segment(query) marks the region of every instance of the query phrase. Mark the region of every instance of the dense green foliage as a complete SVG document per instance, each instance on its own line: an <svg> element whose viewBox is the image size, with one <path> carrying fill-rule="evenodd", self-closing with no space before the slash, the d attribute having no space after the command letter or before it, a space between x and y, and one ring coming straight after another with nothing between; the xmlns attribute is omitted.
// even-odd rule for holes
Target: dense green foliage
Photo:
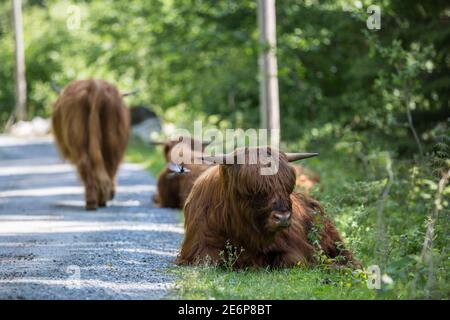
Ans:
<svg viewBox="0 0 450 320"><path fill-rule="evenodd" d="M123 90L138 87L143 91L134 99L153 105L159 114L169 120L182 119L189 123L192 118L206 118L223 126L258 126L258 94L257 57L260 48L257 43L256 2L252 0L233 0L217 1L207 0L99 1L25 0L24 11L29 108L31 114L48 114L50 103L55 97L50 88L51 79L62 85L74 79L96 76L118 83ZM413 92L414 111L420 118L420 132L427 132L438 121L448 116L449 87L449 37L447 1L381 1L382 27L379 31L367 31L365 8L370 4L351 1L304 1L287 0L277 3L279 73L283 137L294 140L313 129L332 125L331 134L341 137L340 127L361 131L369 129L388 138L408 138L404 105L400 103L403 92L397 93L397 103L386 101L386 95L395 88L377 85L383 73L391 74L396 71L395 61L382 54L381 49L390 50L398 40L404 53L412 55L405 64L413 64L418 54L423 56L419 63L425 66L413 74L421 93ZM11 28L11 2L0 3L0 78L2 85L0 96L1 118L3 123L13 105L13 36ZM81 29L68 29L66 25L72 16L68 9L75 2L81 10Z"/></svg>
<svg viewBox="0 0 450 320"><path fill-rule="evenodd" d="M325 206L344 234L349 245L365 265L376 264L394 280L380 292L344 288L342 295L328 293L321 281L326 277L322 270L277 271L272 274L259 271L234 275L225 270L205 269L185 271L182 294L188 297L270 297L259 295L274 288L273 281L284 282L291 289L274 293L275 297L290 297L296 285L307 281L305 288L317 287L312 291L299 291L295 298L339 298L352 290L354 297L449 298L448 282L449 188L443 190L437 217L435 213L438 184L443 172L449 168L450 58L449 2L445 0L425 1L386 0L376 2L381 8L381 31L366 29L367 9L372 1L329 0L277 1L277 35L283 147L288 150L308 150L321 152L321 158L306 162L321 175L321 184L314 194ZM256 0L160 0L138 1L91 0L77 1L49 0L23 0L29 116L50 114L51 103L56 97L50 86L51 79L62 85L75 79L97 77L117 83L122 90L141 89L129 102L150 105L165 121L189 128L194 118L224 128L258 126L258 55L261 48L258 44ZM0 124L2 128L14 106L13 43L10 0L0 2ZM129 152L129 159L146 163L154 169L162 166L161 155L133 144ZM81 9L81 29L67 29L68 7L76 3ZM434 227L433 246L422 252L426 229L431 223ZM345 283L339 274L333 274L331 283Z"/></svg>

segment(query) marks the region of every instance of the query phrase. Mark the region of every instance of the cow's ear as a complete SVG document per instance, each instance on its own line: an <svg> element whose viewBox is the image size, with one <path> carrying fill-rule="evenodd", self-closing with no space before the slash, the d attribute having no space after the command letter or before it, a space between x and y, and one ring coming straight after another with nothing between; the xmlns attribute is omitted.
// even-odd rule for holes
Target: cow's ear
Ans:
<svg viewBox="0 0 450 320"><path fill-rule="evenodd" d="M286 153L287 159L290 163L291 162L295 161L309 158L314 157L320 155L317 153Z"/></svg>
<svg viewBox="0 0 450 320"><path fill-rule="evenodd" d="M170 146L167 144L165 144L164 147L164 154L168 154L170 150Z"/></svg>

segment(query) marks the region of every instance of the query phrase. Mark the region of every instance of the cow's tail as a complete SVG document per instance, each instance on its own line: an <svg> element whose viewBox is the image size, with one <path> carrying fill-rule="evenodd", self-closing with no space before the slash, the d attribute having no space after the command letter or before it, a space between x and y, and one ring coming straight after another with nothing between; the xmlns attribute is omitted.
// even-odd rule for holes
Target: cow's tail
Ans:
<svg viewBox="0 0 450 320"><path fill-rule="evenodd" d="M93 179L98 206L106 206L106 201L112 199L113 191L113 187L111 179L108 174L106 167L104 155L102 146L104 145L106 137L103 134L104 130L102 121L101 120L102 114L107 110L104 110L104 104L107 98L106 93L103 89L100 81L92 79L89 88L88 102L89 104L89 113L87 130L88 140L88 154L91 172L89 173Z"/></svg>
<svg viewBox="0 0 450 320"><path fill-rule="evenodd" d="M91 80L90 93L89 98L90 110L88 124L88 149L89 157L94 168L100 170L104 169L104 162L101 145L102 145L102 131L100 117L100 109L101 101L103 98L103 93L101 89L100 84L96 79Z"/></svg>

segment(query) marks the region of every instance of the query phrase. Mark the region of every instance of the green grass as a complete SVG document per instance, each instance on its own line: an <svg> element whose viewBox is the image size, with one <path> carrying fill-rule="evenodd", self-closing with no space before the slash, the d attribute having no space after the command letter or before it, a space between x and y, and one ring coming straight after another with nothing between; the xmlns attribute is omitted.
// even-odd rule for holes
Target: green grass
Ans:
<svg viewBox="0 0 450 320"><path fill-rule="evenodd" d="M408 160L392 159L395 179L388 197L384 202L383 221L383 232L379 233L380 227L377 223L377 215L380 207L381 195L386 184L387 172L385 168L386 159L384 153L374 153L362 160L342 152L324 150L320 157L303 163L321 174L321 183L311 194L319 200L344 237L346 244L365 267L372 265L379 265L385 280L381 290L371 290L367 288L365 275L359 271L344 269L338 270L325 267L304 268L299 267L281 270L255 270L229 271L224 268L211 266L191 267L175 267L170 271L177 276L176 297L188 299L399 299L431 297L441 299L448 299L450 295L449 277L448 234L449 230L448 217L448 209L443 211L436 225L436 234L433 254L435 280L431 288L426 286L428 271L426 266L417 264L424 238L426 218L433 206L434 193L432 180L424 173L424 168ZM152 174L156 175L165 164L160 148L148 147L133 141L128 149L127 160L143 163ZM448 187L445 195L450 194Z"/></svg>
<svg viewBox="0 0 450 320"><path fill-rule="evenodd" d="M161 146L156 146L144 143L138 140L132 139L128 145L127 152L125 157L126 161L142 164L152 175L156 177L160 171L164 168L165 162Z"/></svg>
<svg viewBox="0 0 450 320"><path fill-rule="evenodd" d="M268 270L262 269L258 270L230 271L217 267L181 267L173 271L178 277L178 295L184 299L373 299L376 295L376 291L367 289L363 275L354 273L349 270L329 270L296 268L275 270Z"/></svg>

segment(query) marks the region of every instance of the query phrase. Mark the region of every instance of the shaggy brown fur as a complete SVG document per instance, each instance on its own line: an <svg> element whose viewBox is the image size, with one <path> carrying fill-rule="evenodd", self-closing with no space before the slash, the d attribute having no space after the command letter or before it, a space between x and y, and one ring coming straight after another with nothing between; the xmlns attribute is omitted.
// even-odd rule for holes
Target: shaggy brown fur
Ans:
<svg viewBox="0 0 450 320"><path fill-rule="evenodd" d="M153 196L153 201L156 206L172 208L183 208L185 201L195 181L209 166L200 164L187 164L183 166L191 171L187 174L177 174L173 172L168 168L163 169L158 178L157 185L158 193ZM171 154L173 149L176 147L178 152L191 152L192 156L192 161L194 156L195 139L184 137L181 143L177 140L169 140L164 145L164 155L168 164L172 161ZM202 152L204 146L200 143L198 145L202 146Z"/></svg>
<svg viewBox="0 0 450 320"><path fill-rule="evenodd" d="M156 206L182 209L195 181L203 172L209 168L209 166L201 165L185 165L184 167L191 171L187 174L176 174L166 167L159 175L157 184L158 194L154 196L153 200Z"/></svg>
<svg viewBox="0 0 450 320"><path fill-rule="evenodd" d="M264 176L259 174L260 165L218 165L211 167L197 179L188 198L184 209L185 221L185 236L177 263L185 265L209 261L220 264L229 253L226 248L227 242L236 249L239 254L234 266L238 268L251 266L264 267L290 267L299 263L308 265L314 263L314 254L320 250L330 258L342 257L341 263L352 262L352 254L342 247L342 239L333 224L326 217L319 203L309 197L293 191L295 186L295 172L284 153L280 153L279 170L277 174ZM289 225L280 226L275 218L281 215L289 218ZM319 240L314 244L314 230ZM239 149L234 152L234 156L243 150ZM247 155L249 149L245 149Z"/></svg>
<svg viewBox="0 0 450 320"><path fill-rule="evenodd" d="M99 206L105 206L107 201L113 199L115 192L115 179L118 167L123 157L129 138L129 111L116 87L104 81L91 79L87 80L74 81L65 88L55 103L52 118L53 131L56 142L63 157L72 162L76 167L85 187L86 209L95 209Z"/></svg>

